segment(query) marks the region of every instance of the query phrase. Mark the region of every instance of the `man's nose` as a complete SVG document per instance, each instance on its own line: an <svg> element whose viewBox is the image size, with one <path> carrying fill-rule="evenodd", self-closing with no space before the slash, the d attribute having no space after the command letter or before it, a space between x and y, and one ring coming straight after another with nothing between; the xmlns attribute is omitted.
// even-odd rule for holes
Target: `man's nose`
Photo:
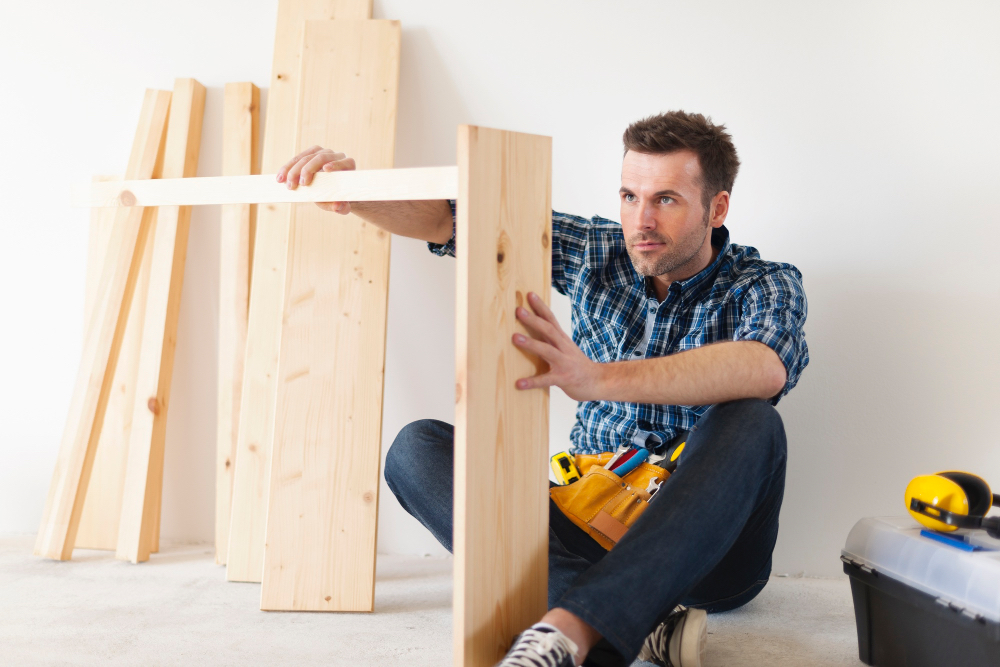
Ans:
<svg viewBox="0 0 1000 667"><path fill-rule="evenodd" d="M638 218L639 229L644 230L651 230L656 228L657 224L654 207L648 203L641 203Z"/></svg>

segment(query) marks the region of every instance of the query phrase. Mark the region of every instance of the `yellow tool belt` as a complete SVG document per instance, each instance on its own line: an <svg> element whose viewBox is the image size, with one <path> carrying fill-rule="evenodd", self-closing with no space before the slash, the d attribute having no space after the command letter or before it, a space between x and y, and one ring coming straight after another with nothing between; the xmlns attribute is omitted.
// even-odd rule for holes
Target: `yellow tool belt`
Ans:
<svg viewBox="0 0 1000 667"><path fill-rule="evenodd" d="M582 475L581 479L569 485L550 487L550 496L559 509L576 525L586 532L606 549L610 550L622 538L629 528L647 508L651 496L646 490L654 479L660 484L671 475L665 469L655 465L643 463L622 478L603 467L613 456L613 452L606 452L599 455L575 455L575 462Z"/></svg>

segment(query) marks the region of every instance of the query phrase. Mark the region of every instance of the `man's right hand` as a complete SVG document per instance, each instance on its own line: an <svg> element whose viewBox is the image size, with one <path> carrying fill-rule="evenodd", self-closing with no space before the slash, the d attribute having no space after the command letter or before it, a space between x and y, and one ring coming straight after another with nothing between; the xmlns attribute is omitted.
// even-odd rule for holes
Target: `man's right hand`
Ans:
<svg viewBox="0 0 1000 667"><path fill-rule="evenodd" d="M326 172L356 170L356 165L354 159L346 156L345 154L318 146L314 146L297 155L285 164L277 173L276 178L279 183L284 181L289 189L294 189L301 185L309 185L312 181L315 174L320 171ZM350 213L351 207L350 202L324 202L316 204L322 209L342 214Z"/></svg>

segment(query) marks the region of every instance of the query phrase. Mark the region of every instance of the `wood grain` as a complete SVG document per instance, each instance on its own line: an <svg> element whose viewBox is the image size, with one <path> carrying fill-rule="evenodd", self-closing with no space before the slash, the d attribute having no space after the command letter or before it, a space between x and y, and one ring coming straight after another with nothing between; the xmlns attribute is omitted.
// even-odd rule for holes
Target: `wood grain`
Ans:
<svg viewBox="0 0 1000 667"><path fill-rule="evenodd" d="M158 551L159 523L162 490L164 443L169 405L177 327L184 273L191 211L190 207L167 206L158 208L153 244L149 280L129 443L129 448L116 553L117 558L135 563L147 560L151 551ZM169 178L192 177L197 171L206 88L193 79L177 79L173 92L164 154L163 175Z"/></svg>
<svg viewBox="0 0 1000 667"><path fill-rule="evenodd" d="M221 207L218 358L216 495L215 528L215 558L217 564L226 564L239 417L240 393L242 388L249 300L252 243L257 207L250 204L229 204ZM251 83L228 83L224 92L222 173L227 176L250 175L259 170L259 89Z"/></svg>
<svg viewBox="0 0 1000 667"><path fill-rule="evenodd" d="M517 634L538 620L547 609L548 495L547 490L548 390L516 391L516 379L535 374L542 364L514 347L510 339L515 332L527 333L515 318L515 308L524 304L530 290L549 302L551 271L551 138L469 126L461 126L458 139L459 193L456 224L457 258L456 345L457 400L455 434L454 553L454 665L465 667L492 667L503 656Z"/></svg>
<svg viewBox="0 0 1000 667"><path fill-rule="evenodd" d="M115 551L125 473L131 417L131 407L134 397L139 348L152 244L146 243L117 365L91 472L74 547ZM85 303L85 331L99 299L98 287L106 255L115 253L108 248L115 215L114 208L93 208L92 212L88 248ZM121 180L121 176L95 176L95 181Z"/></svg>
<svg viewBox="0 0 1000 667"><path fill-rule="evenodd" d="M290 219L294 206L287 204L270 204L259 207L255 239L243 382L227 563L227 580L260 582L262 573L268 485L276 399L281 316L283 305ZM262 172L273 174L296 153L296 129L303 28L306 20L367 19L371 16L372 0L279 0L274 51L262 152ZM310 204L301 208L316 208Z"/></svg>
<svg viewBox="0 0 1000 667"><path fill-rule="evenodd" d="M125 330L152 213L150 209L124 208L117 211L108 247L114 251L108 254L96 292L104 297L94 311L85 337L81 362L76 378L69 411L34 550L35 555L67 561L71 556ZM170 96L167 91L147 90L125 175L126 179L152 178L162 153Z"/></svg>
<svg viewBox="0 0 1000 667"><path fill-rule="evenodd" d="M73 201L76 205L109 207L130 206L199 205L303 203L334 201L384 201L454 199L457 195L457 168L452 166L383 170L379 169L315 174L314 183L291 190L275 180L275 175L205 177L93 184L82 189L76 188Z"/></svg>
<svg viewBox="0 0 1000 667"><path fill-rule="evenodd" d="M291 230L279 370L277 408L270 487L261 606L264 610L372 611L373 605L390 235L354 216L335 218L315 207L295 211ZM304 39L299 146L328 145L353 157L360 168L387 168L393 164L401 30L398 21L307 22Z"/></svg>

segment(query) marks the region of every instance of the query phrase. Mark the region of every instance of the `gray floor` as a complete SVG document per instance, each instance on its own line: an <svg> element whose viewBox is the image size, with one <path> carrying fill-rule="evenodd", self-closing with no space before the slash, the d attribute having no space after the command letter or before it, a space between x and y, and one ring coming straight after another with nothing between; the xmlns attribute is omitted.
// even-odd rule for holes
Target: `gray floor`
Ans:
<svg viewBox="0 0 1000 667"><path fill-rule="evenodd" d="M108 552L77 550L73 562L53 562L31 556L33 537L0 537L0 665L218 665L439 666L451 664L451 560L390 556L379 556L375 614L264 613L258 610L259 585L225 583L224 569L213 564L210 547L177 545L165 548L149 562L138 566L116 561ZM709 617L708 665L754 667L859 665L848 580L774 578L757 599L739 610Z"/></svg>

